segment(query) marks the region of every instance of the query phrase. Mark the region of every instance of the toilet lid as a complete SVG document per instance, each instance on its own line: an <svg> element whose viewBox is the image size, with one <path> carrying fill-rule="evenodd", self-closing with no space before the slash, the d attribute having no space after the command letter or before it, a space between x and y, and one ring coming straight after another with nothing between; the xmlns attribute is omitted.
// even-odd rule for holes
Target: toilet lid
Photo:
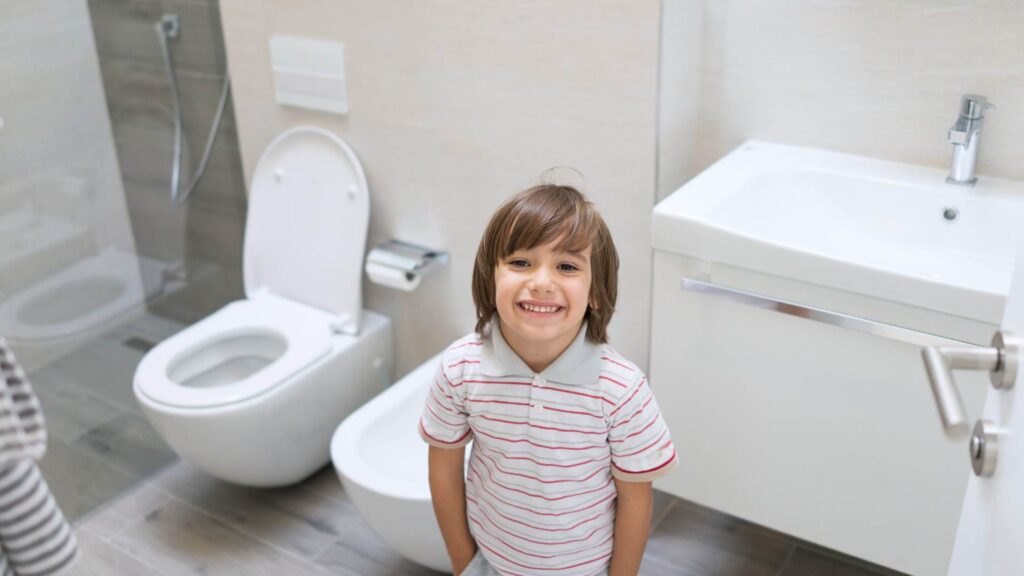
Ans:
<svg viewBox="0 0 1024 576"><path fill-rule="evenodd" d="M243 251L244 285L246 295L250 297L263 290L348 318L358 326L361 303L361 278L369 215L369 200L367 182L360 163L351 148L337 135L319 128L296 127L281 134L269 144L259 161L252 178Z"/></svg>

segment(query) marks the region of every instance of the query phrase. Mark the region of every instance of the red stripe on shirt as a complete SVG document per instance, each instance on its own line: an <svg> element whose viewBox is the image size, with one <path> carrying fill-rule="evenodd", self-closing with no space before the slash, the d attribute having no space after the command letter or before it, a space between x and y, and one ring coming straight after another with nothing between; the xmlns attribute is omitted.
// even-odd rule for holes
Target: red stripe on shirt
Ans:
<svg viewBox="0 0 1024 576"><path fill-rule="evenodd" d="M676 457L676 453L673 449L672 455L663 463L655 467L646 470L636 471L628 470L614 464L612 464L615 468L625 473L634 474L643 474L653 472L659 470L663 468L672 462Z"/></svg>
<svg viewBox="0 0 1024 576"><path fill-rule="evenodd" d="M597 431L587 431L575 429L566 429L540 425L532 423L528 421L517 421L500 419L481 414L480 417L485 420L515 425L525 425L529 427L552 431L573 433L602 435L607 433L603 430Z"/></svg>
<svg viewBox="0 0 1024 576"><path fill-rule="evenodd" d="M631 373L635 371L632 367L617 361L607 356L602 356L601 358L626 369L630 371Z"/></svg>
<svg viewBox="0 0 1024 576"><path fill-rule="evenodd" d="M461 437L453 441L448 441L437 438L427 432L421 419L419 425L421 430L423 434L432 440L444 444L456 444L460 442L466 438L472 431L471 429L466 431Z"/></svg>
<svg viewBox="0 0 1024 576"><path fill-rule="evenodd" d="M511 439L488 433L478 429L478 433L493 439L510 443L524 443L541 448L552 450L571 450L575 451L584 450L591 450L605 447L603 443L590 446L580 447L573 447L551 446L536 443L526 439Z"/></svg>
<svg viewBox="0 0 1024 576"><path fill-rule="evenodd" d="M629 387L625 384L609 377L603 375L599 377L599 380L605 380L617 385L623 388Z"/></svg>

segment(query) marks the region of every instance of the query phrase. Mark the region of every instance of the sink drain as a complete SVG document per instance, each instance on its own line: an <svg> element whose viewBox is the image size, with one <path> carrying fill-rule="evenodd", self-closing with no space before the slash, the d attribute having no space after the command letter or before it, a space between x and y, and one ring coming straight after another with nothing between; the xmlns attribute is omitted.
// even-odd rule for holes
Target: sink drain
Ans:
<svg viewBox="0 0 1024 576"><path fill-rule="evenodd" d="M958 210L954 207L945 207L943 210L943 216L945 220L950 221L955 221L958 217Z"/></svg>

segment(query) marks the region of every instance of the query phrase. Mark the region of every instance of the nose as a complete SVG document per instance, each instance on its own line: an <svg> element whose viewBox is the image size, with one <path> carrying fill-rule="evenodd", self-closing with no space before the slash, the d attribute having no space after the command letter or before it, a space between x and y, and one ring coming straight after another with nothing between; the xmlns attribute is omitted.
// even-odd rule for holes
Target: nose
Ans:
<svg viewBox="0 0 1024 576"><path fill-rule="evenodd" d="M532 275L528 284L528 288L532 291L542 293L552 292L554 288L551 272L545 267L537 267Z"/></svg>

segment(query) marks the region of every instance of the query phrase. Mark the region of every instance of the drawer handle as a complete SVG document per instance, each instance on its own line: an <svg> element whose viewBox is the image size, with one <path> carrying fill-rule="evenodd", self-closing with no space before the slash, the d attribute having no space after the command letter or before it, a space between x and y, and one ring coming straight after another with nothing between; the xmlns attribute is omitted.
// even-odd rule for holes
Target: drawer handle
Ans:
<svg viewBox="0 0 1024 576"><path fill-rule="evenodd" d="M683 290L723 297L731 301L758 308L773 310L777 312L902 342L923 346L958 344L977 345L977 343L958 340L890 324L774 298L689 278L684 276L681 282Z"/></svg>

